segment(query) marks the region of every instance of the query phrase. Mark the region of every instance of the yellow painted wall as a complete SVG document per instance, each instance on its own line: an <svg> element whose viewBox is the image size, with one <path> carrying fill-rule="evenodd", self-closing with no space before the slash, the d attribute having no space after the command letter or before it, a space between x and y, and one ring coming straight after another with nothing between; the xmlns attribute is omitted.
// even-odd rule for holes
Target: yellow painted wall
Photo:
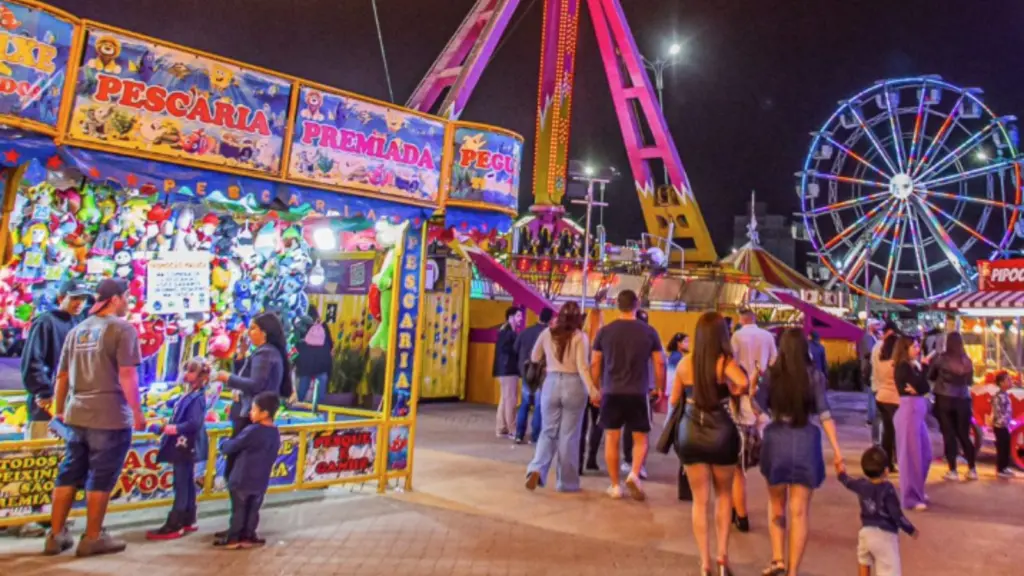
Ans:
<svg viewBox="0 0 1024 576"><path fill-rule="evenodd" d="M825 348L827 361L829 364L838 363L842 363L847 361L856 359L856 344L852 342L830 339L823 339L822 342Z"/></svg>
<svg viewBox="0 0 1024 576"><path fill-rule="evenodd" d="M466 401L471 402L497 405L499 398L499 394L496 381L493 376L494 345L490 343L476 343L470 342L467 359L466 382ZM471 299L470 304L469 324L471 328L483 329L496 327L503 323L506 309L512 304L508 302L477 299ZM535 321L531 315L531 321Z"/></svg>
<svg viewBox="0 0 1024 576"><path fill-rule="evenodd" d="M465 308L470 288L470 275L468 263L449 261L447 265L444 291L425 294L424 328L422 332L421 378L420 397L424 399L441 398L465 398L466 388L467 347L469 334Z"/></svg>

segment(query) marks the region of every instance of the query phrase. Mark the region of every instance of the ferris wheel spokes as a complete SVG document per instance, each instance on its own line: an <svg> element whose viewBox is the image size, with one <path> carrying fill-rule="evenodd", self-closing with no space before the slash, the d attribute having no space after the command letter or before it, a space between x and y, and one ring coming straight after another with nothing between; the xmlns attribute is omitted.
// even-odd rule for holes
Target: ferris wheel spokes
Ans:
<svg viewBox="0 0 1024 576"><path fill-rule="evenodd" d="M889 122L892 135L892 140L895 150L899 173L904 173L904 154L902 129L900 125L898 115L894 109L894 105L898 108L898 102L894 104L893 100L897 98L887 87L883 89L886 108L889 118Z"/></svg>
<svg viewBox="0 0 1024 576"><path fill-rule="evenodd" d="M927 79L918 94L919 105L916 115L914 130L908 155L906 169L908 173L913 173L913 166L919 142L919 138L922 134L922 128L926 121L925 116L926 104L930 99L930 94L927 88Z"/></svg>
<svg viewBox="0 0 1024 576"><path fill-rule="evenodd" d="M918 184L915 184L915 190L919 186L924 189L965 181L976 177L1001 171L1020 162L1018 159L1004 159L985 166L931 180L922 181Z"/></svg>
<svg viewBox="0 0 1024 576"><path fill-rule="evenodd" d="M908 219L908 225L911 235L911 244L915 254L915 258L923 289L925 294L925 298L930 299L934 294L930 275L925 272L928 268L928 264L924 248L923 239L915 218L911 215Z"/></svg>
<svg viewBox="0 0 1024 576"><path fill-rule="evenodd" d="M921 201L938 214L943 216L949 221L981 242L986 244L998 251L1002 251L1001 247L985 237L972 227L964 223L935 204L924 199Z"/></svg>
<svg viewBox="0 0 1024 576"><path fill-rule="evenodd" d="M896 220L896 226L893 235L894 241L897 236L901 237L898 245L894 242L890 244L890 252L885 277L883 284L883 293L889 297L893 297L889 286L895 286L891 282L894 271L899 269L899 261L905 236L906 226L903 221L903 212L908 209L906 200L901 200L899 204Z"/></svg>
<svg viewBox="0 0 1024 576"><path fill-rule="evenodd" d="M894 197L890 197L864 214L848 227L841 231L821 247L824 251L829 252L844 239L853 233L870 224L875 215L894 201Z"/></svg>
<svg viewBox="0 0 1024 576"><path fill-rule="evenodd" d="M944 170L954 163L981 143L992 129L1000 125L1001 119L995 118L983 128L973 134L958 146L952 150L940 160L933 164L913 177L917 180L922 180L935 173Z"/></svg>
<svg viewBox="0 0 1024 576"><path fill-rule="evenodd" d="M893 164L884 148L853 103L848 101L845 104L860 128L868 138L870 142L889 169L894 174L899 172Z"/></svg>
<svg viewBox="0 0 1024 576"><path fill-rule="evenodd" d="M949 200L981 204L997 208L1005 209L1018 210L1024 208L1024 206L1002 202L995 200L970 196L963 196L922 188L914 188L921 194L928 196L933 196Z"/></svg>
<svg viewBox="0 0 1024 576"><path fill-rule="evenodd" d="M934 237L938 240L937 244L953 268L966 284L970 284L972 267L957 245L921 198L913 195L914 205L911 207L917 209L925 226Z"/></svg>
<svg viewBox="0 0 1024 576"><path fill-rule="evenodd" d="M910 173L912 177L916 177L917 173L926 166L931 159L933 154L941 150L952 131L951 129L960 113L966 96L966 92L960 95L953 108L930 143L921 157L918 165L913 167Z"/></svg>
<svg viewBox="0 0 1024 576"><path fill-rule="evenodd" d="M885 214L873 219L875 222L873 226L868 226L861 235L852 249L848 252L841 269L844 275L855 277L865 264L870 265L871 255L893 224L893 208L898 208L899 202L890 202ZM848 267L853 264L853 268Z"/></svg>
<svg viewBox="0 0 1024 576"><path fill-rule="evenodd" d="M884 178L889 180L892 176L892 173L887 173L880 169L870 162L846 146L835 140L830 134L822 133L821 137L825 139L831 145L838 149L850 157L851 157L863 165L869 168Z"/></svg>
<svg viewBox="0 0 1024 576"><path fill-rule="evenodd" d="M814 215L820 215L833 212L840 210L854 207L860 205L882 200L889 195L889 191L882 191L867 196L859 197L831 204L813 209L808 213Z"/></svg>
<svg viewBox="0 0 1024 576"><path fill-rule="evenodd" d="M841 176L832 174L813 171L809 171L808 175L814 177L850 184L854 184L888 190L891 185L887 182L882 182L846 176Z"/></svg>

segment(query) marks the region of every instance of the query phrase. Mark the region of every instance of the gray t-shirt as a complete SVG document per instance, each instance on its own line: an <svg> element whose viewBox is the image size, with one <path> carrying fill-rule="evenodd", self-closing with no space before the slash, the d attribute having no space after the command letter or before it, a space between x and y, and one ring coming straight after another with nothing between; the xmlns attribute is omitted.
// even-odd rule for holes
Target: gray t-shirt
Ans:
<svg viewBox="0 0 1024 576"><path fill-rule="evenodd" d="M656 331L647 324L637 320L628 320L620 319L612 322L600 329L595 338L593 350L601 353L603 368L601 385L603 393L615 395L649 395L653 371L651 359L652 354L662 350L660 338Z"/></svg>
<svg viewBox="0 0 1024 576"><path fill-rule="evenodd" d="M132 412L119 383L119 367L137 367L141 362L141 351L137 332L133 326L124 319L111 316L93 316L82 322L69 333L62 351L59 371L69 373L69 398L65 410L65 420L67 424L86 428L108 430L119 430L131 428L133 423Z"/></svg>

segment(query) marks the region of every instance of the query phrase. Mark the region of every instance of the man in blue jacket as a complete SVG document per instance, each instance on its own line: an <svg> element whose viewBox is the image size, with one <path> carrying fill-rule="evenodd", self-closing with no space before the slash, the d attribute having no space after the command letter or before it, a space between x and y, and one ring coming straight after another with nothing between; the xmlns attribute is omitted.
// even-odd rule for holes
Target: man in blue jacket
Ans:
<svg viewBox="0 0 1024 576"><path fill-rule="evenodd" d="M518 330L523 318L523 311L516 307L509 307L505 314L505 321L499 329L494 354L493 375L499 383L500 396L496 419L496 436L514 438L512 433L515 428L516 407L518 396L519 373L518 360L515 349L515 342Z"/></svg>
<svg viewBox="0 0 1024 576"><path fill-rule="evenodd" d="M515 439L516 443L521 444L525 441L526 432L531 406L533 410L533 416L531 426L531 443L537 443L541 427L541 419L540 388L533 389L525 382L526 372L526 364L530 359L534 347L541 333L548 328L555 313L549 308L544 308L539 315L539 322L523 330L516 338L514 344L520 376L523 380L522 385L522 399L517 413Z"/></svg>
<svg viewBox="0 0 1024 576"><path fill-rule="evenodd" d="M24 430L26 440L43 439L48 438L48 427L51 416L50 410L54 389L54 379L66 336L77 322L87 296L91 292L82 281L70 280L63 285L58 293L58 308L41 314L32 323L21 355L21 374L27 394L28 421ZM37 524L31 523L18 527L17 534L23 537L38 537L45 535L45 529Z"/></svg>

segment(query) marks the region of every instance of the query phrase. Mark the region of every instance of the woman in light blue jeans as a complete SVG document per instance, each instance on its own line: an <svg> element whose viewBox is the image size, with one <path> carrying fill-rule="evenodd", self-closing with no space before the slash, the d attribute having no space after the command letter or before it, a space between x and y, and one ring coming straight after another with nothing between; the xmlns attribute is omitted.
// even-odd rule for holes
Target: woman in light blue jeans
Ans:
<svg viewBox="0 0 1024 576"><path fill-rule="evenodd" d="M531 354L531 361L544 363L546 374L541 391L542 428L533 459L527 469L526 488L532 490L545 484L552 461L557 456L556 489L561 492L572 492L580 490L579 443L582 420L588 399L596 405L600 400L600 393L593 383L588 370L590 349L588 339L581 329L583 320L578 303L568 302L561 308L554 326L542 332Z"/></svg>

